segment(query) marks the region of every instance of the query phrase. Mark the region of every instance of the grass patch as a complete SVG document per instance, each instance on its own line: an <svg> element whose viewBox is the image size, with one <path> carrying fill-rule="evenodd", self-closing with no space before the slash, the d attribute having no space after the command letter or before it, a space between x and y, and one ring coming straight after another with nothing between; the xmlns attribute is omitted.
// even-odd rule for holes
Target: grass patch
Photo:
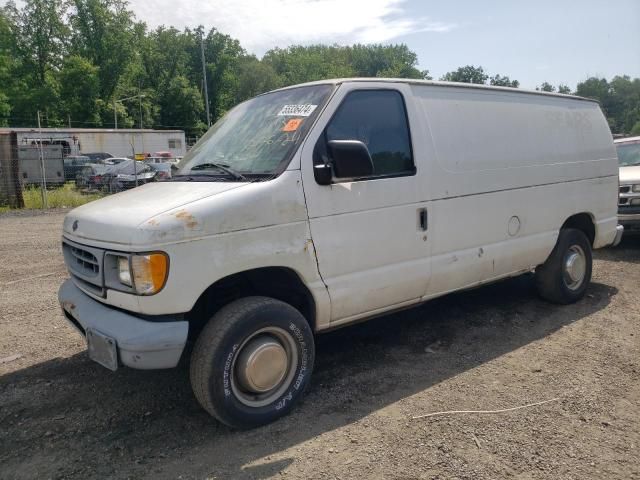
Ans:
<svg viewBox="0 0 640 480"><path fill-rule="evenodd" d="M79 206L85 204L103 197L104 193L98 193L84 194L77 190L74 183L69 182L60 187L47 190L48 204L49 208L70 208ZM25 208L30 209L39 209L43 208L41 189L36 187L28 187L23 190L23 197L25 204Z"/></svg>

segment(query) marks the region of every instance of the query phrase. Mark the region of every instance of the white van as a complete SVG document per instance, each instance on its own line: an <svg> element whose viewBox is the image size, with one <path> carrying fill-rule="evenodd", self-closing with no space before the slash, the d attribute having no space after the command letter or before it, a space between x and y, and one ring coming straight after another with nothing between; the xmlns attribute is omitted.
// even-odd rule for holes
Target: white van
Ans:
<svg viewBox="0 0 640 480"><path fill-rule="evenodd" d="M71 278L62 285L58 296L66 316L87 338L89 357L114 371L120 365L143 369L172 368L179 362L188 340L195 341L190 361L191 382L197 399L208 412L230 426L247 427L268 423L291 410L309 381L314 362L314 334L419 303L449 293L535 270L540 296L563 305L582 299L591 277L592 249L618 243L623 232L617 221L618 165L609 127L597 103L577 97L484 86L404 80L352 79L316 82L270 92L240 104L219 121L184 157L171 181L150 184L87 204L70 212L64 221L63 252Z"/></svg>

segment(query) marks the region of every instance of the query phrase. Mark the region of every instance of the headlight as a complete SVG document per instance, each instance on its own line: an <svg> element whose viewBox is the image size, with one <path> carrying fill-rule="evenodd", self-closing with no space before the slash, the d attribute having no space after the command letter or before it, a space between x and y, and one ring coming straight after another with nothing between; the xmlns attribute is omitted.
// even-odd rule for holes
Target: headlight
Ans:
<svg viewBox="0 0 640 480"><path fill-rule="evenodd" d="M632 191L636 193L640 193L640 184L637 184L632 186Z"/></svg>
<svg viewBox="0 0 640 480"><path fill-rule="evenodd" d="M159 253L141 254L142 255L134 254L128 257L118 257L118 276L121 283L134 289L137 294L144 295L152 295L160 291L165 285L168 273L168 258L166 254L157 252Z"/></svg>
<svg viewBox="0 0 640 480"><path fill-rule="evenodd" d="M130 265L128 257L118 257L118 263L117 261L118 269L118 276L121 283L127 286L131 287L132 285Z"/></svg>

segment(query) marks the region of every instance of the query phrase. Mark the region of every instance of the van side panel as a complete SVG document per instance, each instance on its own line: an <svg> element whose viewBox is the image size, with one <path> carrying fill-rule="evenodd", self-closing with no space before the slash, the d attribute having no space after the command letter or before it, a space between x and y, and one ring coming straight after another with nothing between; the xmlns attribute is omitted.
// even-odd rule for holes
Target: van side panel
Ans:
<svg viewBox="0 0 640 480"><path fill-rule="evenodd" d="M414 98L429 126L423 146L430 163L431 176L428 181L432 275L426 298L529 270L544 262L555 245L560 227L571 216L578 213L588 213L596 226L595 248L611 243L615 235L617 194L617 159L608 126L597 104L586 101L513 92L477 90L462 88L413 85Z"/></svg>
<svg viewBox="0 0 640 480"><path fill-rule="evenodd" d="M610 202L608 190L617 190L617 179L613 177L602 178L476 195L434 201L431 205L432 276L427 297L487 282L516 273L530 270L544 262L555 245L560 227L568 217L583 210L585 204L594 206L596 215L601 214L601 208L594 204L606 205ZM553 205L553 199L564 198L566 202ZM612 225L604 225L609 230L614 229L617 222L614 217ZM512 216L517 216L518 220L511 221ZM567 196L567 190L571 190L571 195ZM609 242L614 241L611 235Z"/></svg>
<svg viewBox="0 0 640 480"><path fill-rule="evenodd" d="M582 100L514 92L478 90L463 88L412 85L412 93L428 122L436 158L433 159L439 168L438 181L431 184L430 195L433 199L446 198L531 186L618 175L617 158L610 131L605 119L596 103Z"/></svg>

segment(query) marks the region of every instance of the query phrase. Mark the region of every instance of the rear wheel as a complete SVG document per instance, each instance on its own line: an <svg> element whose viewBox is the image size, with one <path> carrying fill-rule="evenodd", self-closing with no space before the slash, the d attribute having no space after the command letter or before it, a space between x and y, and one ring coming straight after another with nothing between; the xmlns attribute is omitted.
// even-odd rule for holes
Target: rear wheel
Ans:
<svg viewBox="0 0 640 480"><path fill-rule="evenodd" d="M283 302L267 297L248 297L233 302L223 308L210 319L197 340L191 358L190 377L195 396L205 410L227 425L238 428L254 427L271 422L287 413L301 397L311 375L315 355L313 334L305 318L293 307Z"/></svg>
<svg viewBox="0 0 640 480"><path fill-rule="evenodd" d="M575 229L562 229L560 233L555 247L548 259L536 269L536 284L541 297L554 303L565 304L574 303L583 297L590 282L592 271L592 253L591 246L586 236L582 231Z"/></svg>

